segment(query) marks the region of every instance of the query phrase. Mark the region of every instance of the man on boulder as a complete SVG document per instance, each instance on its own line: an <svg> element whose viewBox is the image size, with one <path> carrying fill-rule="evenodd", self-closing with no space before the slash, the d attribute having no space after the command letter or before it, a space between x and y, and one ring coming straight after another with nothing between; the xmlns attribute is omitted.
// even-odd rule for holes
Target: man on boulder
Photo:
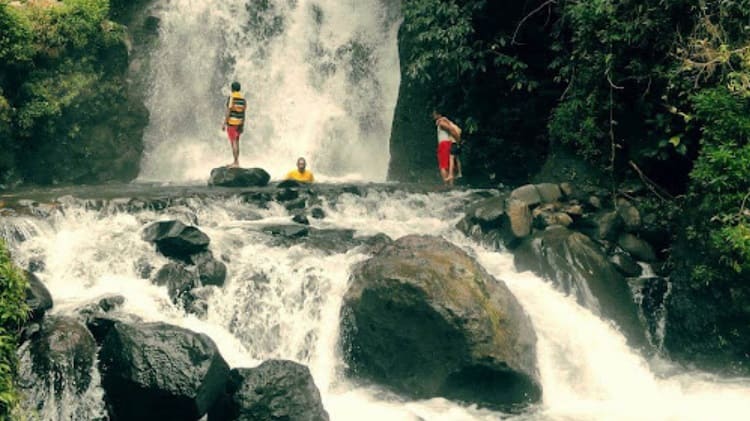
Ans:
<svg viewBox="0 0 750 421"><path fill-rule="evenodd" d="M231 85L231 94L227 100L226 109L222 130L226 132L232 148L233 158L233 163L227 166L235 168L239 166L239 140L244 128L246 105L246 101L240 92L241 88L240 83L235 81Z"/></svg>

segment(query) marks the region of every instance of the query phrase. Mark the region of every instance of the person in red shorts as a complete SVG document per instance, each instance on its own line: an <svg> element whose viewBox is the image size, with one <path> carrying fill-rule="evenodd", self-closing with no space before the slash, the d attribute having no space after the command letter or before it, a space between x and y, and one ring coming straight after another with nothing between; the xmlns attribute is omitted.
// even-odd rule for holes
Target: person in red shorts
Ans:
<svg viewBox="0 0 750 421"><path fill-rule="evenodd" d="M244 128L246 104L246 101L240 92L241 88L241 84L235 81L231 85L231 94L227 100L225 117L221 130L226 131L232 150L234 162L227 166L235 168L239 166L239 140Z"/></svg>
<svg viewBox="0 0 750 421"><path fill-rule="evenodd" d="M446 185L453 185L453 178L451 160L451 147L460 134L456 133L455 126L449 119L437 111L433 111L432 116L435 122L437 130L438 149L437 150L438 164L441 176Z"/></svg>

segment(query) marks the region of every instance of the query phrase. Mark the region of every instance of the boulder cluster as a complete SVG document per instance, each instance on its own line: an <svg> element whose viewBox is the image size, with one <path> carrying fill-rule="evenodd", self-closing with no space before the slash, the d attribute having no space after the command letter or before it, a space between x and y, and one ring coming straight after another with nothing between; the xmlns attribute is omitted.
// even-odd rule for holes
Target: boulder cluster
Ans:
<svg viewBox="0 0 750 421"><path fill-rule="evenodd" d="M466 215L456 226L462 232L487 246L512 251L517 270L530 270L554 283L565 292L574 295L580 303L596 313L617 323L632 345L639 347L654 345L657 340L657 318L663 305L664 295L657 292L666 290L666 280L645 270L658 261L658 254L647 239L657 239L664 234L657 231L653 215L642 215L638 208L624 197L617 197L612 208L604 206L608 201L604 192L580 191L570 184L541 183L524 185L514 190L475 202L468 207Z"/></svg>

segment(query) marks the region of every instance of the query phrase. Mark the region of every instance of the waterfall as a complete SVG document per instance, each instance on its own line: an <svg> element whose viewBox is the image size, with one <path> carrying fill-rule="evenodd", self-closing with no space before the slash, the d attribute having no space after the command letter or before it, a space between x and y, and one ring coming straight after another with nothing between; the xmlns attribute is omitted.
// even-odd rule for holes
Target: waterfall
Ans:
<svg viewBox="0 0 750 421"><path fill-rule="evenodd" d="M411 193L372 188L362 194L319 194L325 219L310 221L315 229L354 229L357 236L385 233L394 239L409 234L431 234L445 237L475 257L494 277L505 282L529 315L538 337L537 356L543 389L543 402L515 414L506 414L443 399L411 400L371 386L362 386L346 377L338 345L338 316L351 267L369 256L358 247L345 252L330 252L300 243L291 245L279 244L260 228L266 224L289 222L290 212L275 202L261 207L238 198L185 197L162 210L121 210L105 205L99 210L72 200L51 215L0 219L0 234L6 237L16 262L23 266L42 258L46 264L37 273L56 299L52 313L63 315L103 294L122 294L126 299L122 310L148 321L162 321L210 335L231 367L252 367L269 358L290 359L309 366L331 420L434 420L457 421L513 419L522 420L740 420L750 413L750 379L727 379L681 368L670 361L646 358L628 346L624 337L611 322L604 321L550 284L528 272L519 273L514 269L512 254L491 250L470 240L454 228L466 203L472 198L471 192ZM140 231L152 221L171 218L196 223L211 239L210 250L228 264L228 279L224 287L215 289L208 302L208 313L203 319L186 313L170 301L165 287L157 287L139 274L144 261L156 269L168 261L140 238ZM62 401L65 411L49 409L41 412L42 419L58 419L59 414L91 413L101 407L101 390L93 386L84 399ZM8 235L22 230L25 235Z"/></svg>
<svg viewBox="0 0 750 421"><path fill-rule="evenodd" d="M397 38L399 19L398 2L383 0L237 0L215 1L172 0L162 2L155 10L160 20L159 39L150 59L152 72L147 103L151 117L146 133L140 180L167 182L203 182L212 168L231 162L230 146L221 128L230 82L238 81L248 102L247 123L240 142L242 167L263 167L277 180L293 169L297 157L304 156L318 179L385 181L388 166L390 127L399 85Z"/></svg>

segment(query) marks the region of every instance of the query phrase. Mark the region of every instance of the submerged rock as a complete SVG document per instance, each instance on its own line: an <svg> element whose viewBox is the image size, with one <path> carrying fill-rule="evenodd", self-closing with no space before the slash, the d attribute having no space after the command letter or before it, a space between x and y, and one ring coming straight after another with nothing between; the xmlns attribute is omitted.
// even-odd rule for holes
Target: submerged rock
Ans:
<svg viewBox="0 0 750 421"><path fill-rule="evenodd" d="M205 251L191 256L191 262L195 265L201 285L206 286L208 285L223 286L227 275L227 269L224 263L215 259L210 251Z"/></svg>
<svg viewBox="0 0 750 421"><path fill-rule="evenodd" d="M506 286L487 273L476 261L460 249L443 239L436 237L411 235L383 247L380 252L354 269L350 281L350 286L344 298L341 316L342 346L352 375L384 385L398 392L415 398L446 397L493 407L538 401L542 395L536 360L536 337L529 318Z"/></svg>
<svg viewBox="0 0 750 421"><path fill-rule="evenodd" d="M102 375L102 385L105 390L113 419L133 420L196 420L204 416L224 390L229 374L229 368L214 343L208 336L163 323L152 323L137 325L115 322L103 342L100 353L100 368Z"/></svg>
<svg viewBox="0 0 750 421"><path fill-rule="evenodd" d="M220 167L212 169L208 184L211 186L236 187L252 187L256 186L261 187L267 185L270 179L270 175L264 170L260 168L239 168Z"/></svg>
<svg viewBox="0 0 750 421"><path fill-rule="evenodd" d="M320 394L307 367L291 361L279 360L269 360L254 368L241 368L232 370L226 396L210 410L208 420L243 420L266 421L288 420L303 421L327 421L329 417L322 404Z"/></svg>
<svg viewBox="0 0 750 421"><path fill-rule="evenodd" d="M180 302L187 305L190 300L188 292L199 285L198 276L186 268L182 263L175 262L171 262L164 265L154 276L153 283L159 286L166 286L171 300L176 304Z"/></svg>

